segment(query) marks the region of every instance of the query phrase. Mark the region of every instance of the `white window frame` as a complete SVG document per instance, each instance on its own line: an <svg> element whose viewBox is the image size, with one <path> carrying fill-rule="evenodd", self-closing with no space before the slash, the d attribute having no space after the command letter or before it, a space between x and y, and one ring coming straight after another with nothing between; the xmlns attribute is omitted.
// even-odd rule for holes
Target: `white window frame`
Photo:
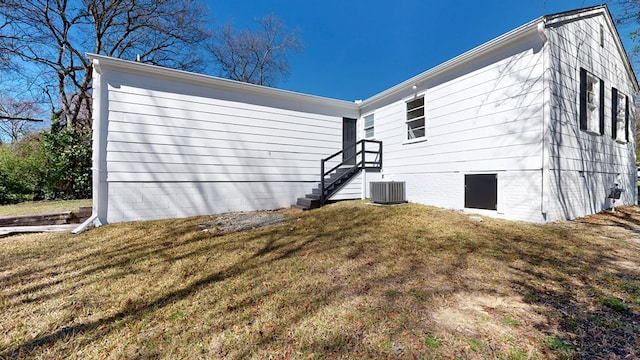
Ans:
<svg viewBox="0 0 640 360"><path fill-rule="evenodd" d="M426 117L425 96L422 95L406 102L406 141L411 142L425 140L426 138ZM418 105L421 100L422 105ZM413 104L418 104L417 106L413 106ZM421 121L423 125L419 125ZM423 133L420 135L420 130Z"/></svg>
<svg viewBox="0 0 640 360"><path fill-rule="evenodd" d="M629 140L626 139L626 122L627 116L626 112L627 110L627 106L626 102L628 98L623 92L617 91L617 101L615 102L616 110L615 108L616 120L616 141L620 143L625 143Z"/></svg>
<svg viewBox="0 0 640 360"><path fill-rule="evenodd" d="M363 117L364 137L366 139L373 139L375 135L375 119L374 112L370 114Z"/></svg>
<svg viewBox="0 0 640 360"><path fill-rule="evenodd" d="M587 92L586 96L587 102L586 106L587 110L587 127L586 131L594 134L601 135L600 126L600 83L600 79L587 71L587 82L586 86Z"/></svg>

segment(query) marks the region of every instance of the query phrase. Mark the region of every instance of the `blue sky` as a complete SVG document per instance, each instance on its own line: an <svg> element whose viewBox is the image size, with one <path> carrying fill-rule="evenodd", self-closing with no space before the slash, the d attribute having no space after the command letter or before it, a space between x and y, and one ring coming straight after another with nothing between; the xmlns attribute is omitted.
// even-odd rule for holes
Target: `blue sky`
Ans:
<svg viewBox="0 0 640 360"><path fill-rule="evenodd" d="M289 28L299 28L305 46L302 54L295 54L290 58L291 72L289 79L278 84L278 88L346 100L364 99L373 95L543 15L601 4L603 1L575 0L452 0L442 1L420 0L325 0L321 1L281 0L213 0L208 2L211 15L218 24L232 21L238 27L246 27L257 17L273 13L282 19ZM628 37L629 29L618 28L628 51L632 50ZM615 17L617 8L610 8Z"/></svg>

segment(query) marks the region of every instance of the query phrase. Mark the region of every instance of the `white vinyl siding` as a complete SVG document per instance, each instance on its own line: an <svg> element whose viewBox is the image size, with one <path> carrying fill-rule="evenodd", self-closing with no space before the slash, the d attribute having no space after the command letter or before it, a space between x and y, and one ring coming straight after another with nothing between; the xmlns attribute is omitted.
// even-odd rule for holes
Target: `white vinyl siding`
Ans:
<svg viewBox="0 0 640 360"><path fill-rule="evenodd" d="M109 137L107 146L108 180L115 181L257 181L312 181L317 178L319 159L341 147L341 119L266 108L211 99L200 98L177 100L169 93L154 91L145 96L138 96L137 89L122 85L117 89L111 89ZM148 102L160 102L164 107L154 106Z"/></svg>
<svg viewBox="0 0 640 360"><path fill-rule="evenodd" d="M318 105L287 100L266 94L257 97L218 88L215 79L210 86L207 79L194 83L156 75L125 73L103 66L109 97L107 116L108 128L105 141L105 176L108 192L107 222L189 216L234 211L245 211L288 207L318 184L320 175L320 160L340 149L342 145L342 116L358 117L357 108L343 110L340 102L327 101Z"/></svg>
<svg viewBox="0 0 640 360"><path fill-rule="evenodd" d="M406 116L407 136L407 140L413 140L423 138L426 136L425 115L424 96L423 96L416 99L406 102Z"/></svg>
<svg viewBox="0 0 640 360"><path fill-rule="evenodd" d="M530 189L539 189L541 174L543 110L543 52L530 48L540 38L533 38L512 48L496 50L498 54L487 54L486 57L501 56L490 63L468 63L440 76L426 80L415 90L409 85L405 92L398 93L394 101L386 99L380 100L383 105L365 104L363 112L376 111L376 139L384 142L383 180L406 181L408 201L449 208L464 209L464 174L485 173L499 173L500 179L498 199L498 209L504 210L504 214L494 211L495 215L507 218L541 222L540 207L540 193ZM413 143L408 139L407 110L418 107L412 103L418 91L428 123L428 141Z"/></svg>
<svg viewBox="0 0 640 360"><path fill-rule="evenodd" d="M549 202L547 220L571 219L604 210L610 206L605 193L621 178L620 186L626 189L622 201L625 205L635 203L637 173L635 168L634 137L630 133L628 144L618 139L625 136L625 131L614 119L614 103L612 87L625 94L634 93L634 85L627 71L624 56L617 45L615 29L606 20L604 11L595 16L588 15L576 21L562 21L547 24L549 69L548 79L550 92L548 149L549 177L548 196ZM590 106L598 116L592 116L588 131L584 126L583 109L580 91L583 70L587 72L591 83L596 87L593 91L594 106ZM602 122L595 121L599 115L604 117ZM603 38L599 35L601 27L604 31ZM635 128L634 124L630 124L630 132ZM608 136L593 136L601 133ZM603 94L598 98L597 93Z"/></svg>

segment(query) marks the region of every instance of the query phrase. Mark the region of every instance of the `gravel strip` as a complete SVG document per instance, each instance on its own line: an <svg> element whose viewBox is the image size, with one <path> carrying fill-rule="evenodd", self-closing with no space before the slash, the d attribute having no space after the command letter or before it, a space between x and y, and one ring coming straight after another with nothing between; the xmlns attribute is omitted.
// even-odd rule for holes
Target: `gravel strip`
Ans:
<svg viewBox="0 0 640 360"><path fill-rule="evenodd" d="M244 212L228 213L219 215L210 221L206 223L197 226L203 230L217 235L234 232L259 228L284 222L285 218L281 213L273 211L257 211L255 212Z"/></svg>

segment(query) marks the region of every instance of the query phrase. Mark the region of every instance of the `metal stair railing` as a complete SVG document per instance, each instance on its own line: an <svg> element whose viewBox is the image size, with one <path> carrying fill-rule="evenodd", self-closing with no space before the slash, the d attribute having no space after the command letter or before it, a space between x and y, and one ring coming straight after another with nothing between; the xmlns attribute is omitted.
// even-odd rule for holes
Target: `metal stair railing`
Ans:
<svg viewBox="0 0 640 360"><path fill-rule="evenodd" d="M323 206L327 199L339 189L335 188L332 191L328 190L335 184L347 180L355 175L359 171L352 171L356 169L360 170L365 169L382 168L382 141L364 139L359 141L352 147L343 149L321 160L321 177L320 206ZM339 155L343 154L345 151L355 149L359 149L354 154L343 160L335 166L325 172L326 163ZM326 176L331 174L338 169L342 168L345 165L350 165L349 169L328 183L325 179ZM377 150L368 150L366 144L377 144ZM367 154L375 154L374 160L370 160Z"/></svg>

